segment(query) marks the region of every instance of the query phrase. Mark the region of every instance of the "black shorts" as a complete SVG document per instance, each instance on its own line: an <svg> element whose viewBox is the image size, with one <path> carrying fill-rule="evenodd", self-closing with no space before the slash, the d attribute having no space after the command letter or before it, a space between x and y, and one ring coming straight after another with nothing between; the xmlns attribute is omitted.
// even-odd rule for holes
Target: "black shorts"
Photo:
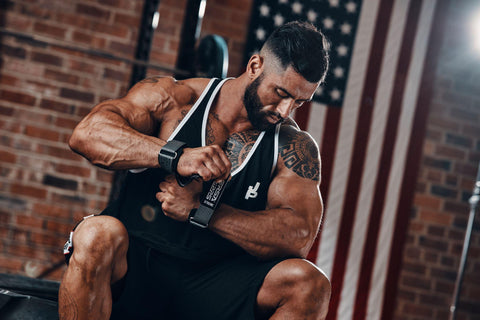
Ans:
<svg viewBox="0 0 480 320"><path fill-rule="evenodd" d="M165 319L178 320L182 319L211 320L254 319L256 298L260 287L266 275L280 260L276 261L262 262L247 254L211 265L196 265L190 261L176 258L162 254L146 246L131 236L128 254L128 269L122 293L114 303L111 319Z"/></svg>
<svg viewBox="0 0 480 320"><path fill-rule="evenodd" d="M212 264L200 264L163 254L147 246L142 241L131 236L127 257L128 263L128 270L126 276L112 287L114 297L111 320L148 320L152 319L173 320L222 320L242 320L255 319L255 307L257 294L267 273L282 260L263 262L250 255L246 254ZM66 244L65 249L67 263L73 251L73 246L71 242Z"/></svg>

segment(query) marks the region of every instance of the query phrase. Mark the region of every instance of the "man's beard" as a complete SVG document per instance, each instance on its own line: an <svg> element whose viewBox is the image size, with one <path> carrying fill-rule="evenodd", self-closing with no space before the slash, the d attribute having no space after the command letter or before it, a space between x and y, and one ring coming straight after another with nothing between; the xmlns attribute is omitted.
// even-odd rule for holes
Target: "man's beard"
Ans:
<svg viewBox="0 0 480 320"><path fill-rule="evenodd" d="M262 131L268 130L284 120L280 117L278 113L270 111L261 111L263 105L258 95L258 88L263 80L264 74L259 75L253 82L246 87L243 100L247 113L249 120L255 129ZM268 121L268 116L272 115L281 119L276 123L272 123Z"/></svg>

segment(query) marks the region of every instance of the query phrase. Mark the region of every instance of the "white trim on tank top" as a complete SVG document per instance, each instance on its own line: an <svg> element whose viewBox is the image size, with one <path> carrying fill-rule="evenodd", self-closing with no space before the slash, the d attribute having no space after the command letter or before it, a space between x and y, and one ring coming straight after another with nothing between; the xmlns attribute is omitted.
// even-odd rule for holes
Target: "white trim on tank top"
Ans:
<svg viewBox="0 0 480 320"><path fill-rule="evenodd" d="M184 125L195 111L203 100L216 78L212 78L209 82L206 87L201 94L187 114L176 128L174 131L167 140L167 142L172 140L174 136L176 136L177 135L179 131ZM146 168L129 169L130 173L139 173L144 171L148 169Z"/></svg>

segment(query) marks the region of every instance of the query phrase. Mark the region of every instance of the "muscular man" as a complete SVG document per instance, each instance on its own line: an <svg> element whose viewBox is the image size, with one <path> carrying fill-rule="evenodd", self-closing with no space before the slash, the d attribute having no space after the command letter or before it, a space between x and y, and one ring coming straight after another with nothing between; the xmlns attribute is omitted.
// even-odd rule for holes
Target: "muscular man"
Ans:
<svg viewBox="0 0 480 320"><path fill-rule="evenodd" d="M311 24L295 22L282 26L271 35L260 52L250 58L245 73L234 79L192 79L181 81L165 77L149 78L134 86L125 97L100 103L79 123L70 140L70 146L94 164L105 168L130 170L119 199L99 215L85 219L77 225L65 249L69 263L59 291L59 311L61 319L252 319L322 319L326 316L330 294L330 282L317 267L304 260L315 238L322 216L322 200L319 192L320 163L317 145L306 132L301 131L289 117L292 111L311 99L319 84L323 81L328 65L327 41ZM219 205L205 217L199 214L206 196L225 181L226 186ZM196 178L186 186L180 187L191 175Z"/></svg>

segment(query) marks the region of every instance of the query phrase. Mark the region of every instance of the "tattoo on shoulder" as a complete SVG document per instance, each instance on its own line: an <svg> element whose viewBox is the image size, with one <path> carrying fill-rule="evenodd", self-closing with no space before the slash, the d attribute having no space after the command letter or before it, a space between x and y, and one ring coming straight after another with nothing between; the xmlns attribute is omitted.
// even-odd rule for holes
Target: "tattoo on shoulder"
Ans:
<svg viewBox="0 0 480 320"><path fill-rule="evenodd" d="M224 149L227 156L232 164L232 171L238 168L243 162L247 156L254 145L261 131L253 130L249 131L235 133L230 136L225 143Z"/></svg>
<svg viewBox="0 0 480 320"><path fill-rule="evenodd" d="M319 181L320 171L320 166L317 146L309 136L302 134L293 134L289 133L286 140L287 142L279 147L279 153L284 162L285 166L293 171L302 178L306 178L315 181Z"/></svg>
<svg viewBox="0 0 480 320"><path fill-rule="evenodd" d="M185 109L183 110L181 110L180 116L177 120L174 127L171 130L171 135L175 130L180 124L185 117L188 113L189 110Z"/></svg>

